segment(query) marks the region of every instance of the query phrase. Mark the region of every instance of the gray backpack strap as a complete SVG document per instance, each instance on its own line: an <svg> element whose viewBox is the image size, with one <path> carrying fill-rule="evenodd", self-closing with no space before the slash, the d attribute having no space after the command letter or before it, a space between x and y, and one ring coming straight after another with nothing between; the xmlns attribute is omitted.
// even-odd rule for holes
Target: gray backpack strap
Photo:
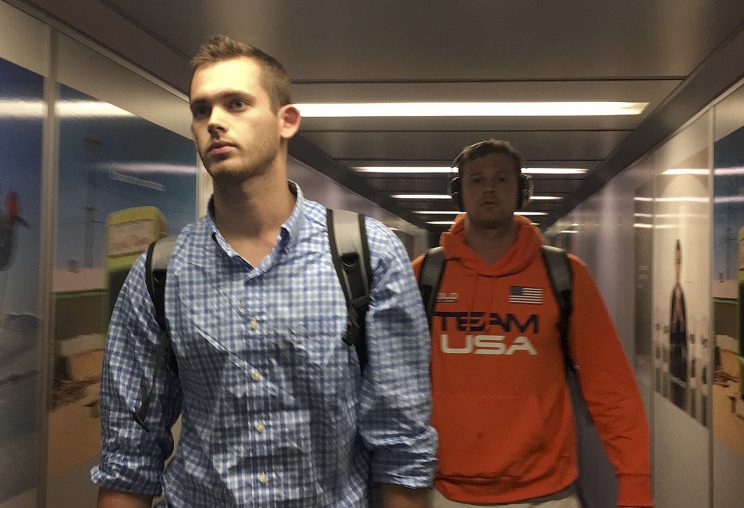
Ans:
<svg viewBox="0 0 744 508"><path fill-rule="evenodd" d="M560 314L558 327L559 327L561 345L567 369L572 371L575 370L575 365L571 358L568 340L570 319L572 311L572 274L569 261L565 251L555 247L544 245L542 247L542 255L556 300L558 304Z"/></svg>
<svg viewBox="0 0 744 508"><path fill-rule="evenodd" d="M165 349L170 339L165 316L165 292L168 263L175 246L177 236L173 235L162 238L151 243L147 251L145 261L145 279L147 290L153 304L156 321L160 328L159 341L156 353L153 374L149 390L144 379L140 380L141 403L139 408L131 414L136 422L149 432L145 420L149 409L150 395L163 364ZM177 366L173 367L177 373Z"/></svg>
<svg viewBox="0 0 744 508"><path fill-rule="evenodd" d="M355 347L361 370L363 370L367 362L367 349L365 331L365 320L370 298L371 278L370 257L367 239L364 215L349 211L327 209L327 223L330 247L334 266L343 290L347 306L347 328L343 338L344 342Z"/></svg>
<svg viewBox="0 0 744 508"><path fill-rule="evenodd" d="M582 437L588 432L596 433L591 415L581 394L576 366L571 357L568 337L570 320L572 312L572 296L573 276L567 254L564 250L552 246L542 245L542 255L551 284L560 311L559 324L560 340L565 362L567 381L574 410L574 414L577 433L578 446L582 449ZM591 506L580 477L575 484L576 492L582 507Z"/></svg>
<svg viewBox="0 0 744 508"><path fill-rule="evenodd" d="M421 266L419 276L419 288L429 324L431 326L432 319L438 291L443 273L446 260L443 247L439 246L428 250L425 254Z"/></svg>

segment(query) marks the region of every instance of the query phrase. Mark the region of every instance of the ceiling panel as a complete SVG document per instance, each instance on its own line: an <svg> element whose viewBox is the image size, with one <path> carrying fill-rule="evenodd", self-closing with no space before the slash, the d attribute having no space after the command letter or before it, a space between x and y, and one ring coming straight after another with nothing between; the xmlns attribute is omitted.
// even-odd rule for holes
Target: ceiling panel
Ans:
<svg viewBox="0 0 744 508"><path fill-rule="evenodd" d="M303 118L301 133L290 142L290 155L404 218L422 224L410 211L454 206L448 201L401 201L390 198L392 192L445 192L447 175L380 176L356 173L349 167L364 165L447 165L463 146L492 137L511 141L526 157L528 166L589 168L587 175L559 177L535 176L536 193L565 196L564 202L533 202L526 209L554 214L534 220L549 224L672 133L744 74L744 0L629 0L613 2L590 0L556 0L538 3L521 0L432 2L428 0L315 0L311 3L286 0L217 1L79 0L74 2L9 0L16 4L32 4L65 26L76 28L117 54L128 59L184 92L188 92L188 59L212 34L223 33L256 45L277 57L289 69L295 102L514 101L612 101L649 102L647 109L639 116L396 118Z"/></svg>
<svg viewBox="0 0 744 508"><path fill-rule="evenodd" d="M503 139L511 142L526 156L528 161L532 158L539 159L604 159L615 146L628 134L624 131L586 131L506 132L485 131L481 132L311 132L301 134L332 157L338 159L393 159L422 158L452 160L464 146L489 138Z"/></svg>
<svg viewBox="0 0 744 508"><path fill-rule="evenodd" d="M688 76L742 19L744 4L741 0L627 0L620 2L598 2L594 0L555 0L541 3L518 0L451 2L380 0L369 2L358 0L319 0L304 2L285 0L221 1L181 0L177 2L142 0L107 0L112 5L187 55L193 54L199 44L215 33L224 33L254 43L278 57L298 80L374 81L424 79L500 79L523 80L587 77L635 77Z"/></svg>

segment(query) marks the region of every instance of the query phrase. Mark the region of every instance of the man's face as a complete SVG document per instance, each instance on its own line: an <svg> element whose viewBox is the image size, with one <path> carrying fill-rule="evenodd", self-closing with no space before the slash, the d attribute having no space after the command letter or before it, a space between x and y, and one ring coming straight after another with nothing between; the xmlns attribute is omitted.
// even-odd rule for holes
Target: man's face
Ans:
<svg viewBox="0 0 744 508"><path fill-rule="evenodd" d="M246 57L240 57L221 61L197 68L192 79L190 94L192 117L191 129L200 156L207 170L213 178L242 178L261 174L269 169L271 163L278 155L281 139L281 122L282 108L277 112L273 111L269 96L261 80L262 69L254 60Z"/></svg>
<svg viewBox="0 0 744 508"><path fill-rule="evenodd" d="M492 153L483 157L466 162L463 168L461 182L463 203L469 219L473 224L486 228L492 228L500 226L513 220L513 214L516 208L516 201L518 184L517 173L513 159L508 154L498 153Z"/></svg>

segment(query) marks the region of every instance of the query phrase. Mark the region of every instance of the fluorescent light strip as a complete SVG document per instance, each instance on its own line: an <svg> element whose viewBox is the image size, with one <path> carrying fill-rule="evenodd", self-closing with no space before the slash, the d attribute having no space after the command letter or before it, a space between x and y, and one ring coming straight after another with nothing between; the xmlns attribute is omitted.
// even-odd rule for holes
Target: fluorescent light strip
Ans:
<svg viewBox="0 0 744 508"><path fill-rule="evenodd" d="M706 169L697 169L687 168L689 169L681 168L676 168L674 169L668 169L663 172L662 171L662 175L706 175L710 172Z"/></svg>
<svg viewBox="0 0 744 508"><path fill-rule="evenodd" d="M455 215L460 213L462 212L456 211L431 210L433 211L416 211L413 213L424 215Z"/></svg>
<svg viewBox="0 0 744 508"><path fill-rule="evenodd" d="M450 195L446 194L395 194L391 197L398 199L416 199L423 200L432 199L430 200L439 199L452 199Z"/></svg>
<svg viewBox="0 0 744 508"><path fill-rule="evenodd" d="M578 234L578 231L574 230L561 230L560 233L567 234Z"/></svg>
<svg viewBox="0 0 744 508"><path fill-rule="evenodd" d="M434 167L428 166L430 167L390 166L367 166L363 167L357 167L353 168L358 172L363 173L394 174L448 174L457 171L453 168L441 166Z"/></svg>
<svg viewBox="0 0 744 508"><path fill-rule="evenodd" d="M426 223L430 224L435 225L450 225L454 224L455 221L429 221Z"/></svg>
<svg viewBox="0 0 744 508"><path fill-rule="evenodd" d="M434 167L430 166L410 167L412 166L365 166L353 168L360 173L391 174L449 174L455 172L456 168L441 166ZM522 168L523 174L550 174L554 175L571 174L583 174L587 172L587 169L579 168Z"/></svg>
<svg viewBox="0 0 744 508"><path fill-rule="evenodd" d="M547 212L539 212L521 211L517 211L513 213L516 215L523 216L544 216L548 215Z"/></svg>
<svg viewBox="0 0 744 508"><path fill-rule="evenodd" d="M197 169L196 162L192 165L151 162L153 163L111 162L99 164L100 169L106 171L120 171L124 172L145 174L164 173L187 174L195 174Z"/></svg>
<svg viewBox="0 0 744 508"><path fill-rule="evenodd" d="M447 194L393 194L392 197L398 199L416 199L423 200L446 199L451 199L451 196ZM530 200L541 201L558 201L563 200L563 197L557 196L546 196L542 195L540 196L532 196Z"/></svg>
<svg viewBox="0 0 744 508"><path fill-rule="evenodd" d="M639 115L649 103L641 102L410 102L388 103L380 103L305 103L295 104L303 117L312 118L387 117L494 117L509 116L513 117L536 116L598 116Z"/></svg>
<svg viewBox="0 0 744 508"><path fill-rule="evenodd" d="M651 198L647 198L635 197L633 200L643 202L654 202L652 201L663 203L708 203L710 199L703 197L671 197Z"/></svg>
<svg viewBox="0 0 744 508"><path fill-rule="evenodd" d="M131 117L136 116L131 113L106 102L94 101L67 101L61 100L56 102L55 106L57 115L61 117L107 118L120 117ZM43 101L25 100L0 99L0 118L42 118L46 116L46 105Z"/></svg>
<svg viewBox="0 0 744 508"><path fill-rule="evenodd" d="M714 200L716 204L727 204L736 203L734 204L744 203L744 196L723 196L721 197L716 197Z"/></svg>
<svg viewBox="0 0 744 508"><path fill-rule="evenodd" d="M655 198L655 202L668 203L708 203L710 198L702 197L663 197L661 198Z"/></svg>
<svg viewBox="0 0 744 508"><path fill-rule="evenodd" d="M529 199L532 201L562 201L563 197L558 196L534 195Z"/></svg>
<svg viewBox="0 0 744 508"><path fill-rule="evenodd" d="M522 168L522 173L527 174L549 174L553 175L570 174L582 174L586 173L589 169L581 168Z"/></svg>
<svg viewBox="0 0 744 508"><path fill-rule="evenodd" d="M744 167L730 167L726 168L719 168L714 170L714 174L717 176L733 176L744 175Z"/></svg>
<svg viewBox="0 0 744 508"><path fill-rule="evenodd" d="M653 226L652 224L642 223L634 223L633 226L634 228L638 228L647 229L653 228Z"/></svg>

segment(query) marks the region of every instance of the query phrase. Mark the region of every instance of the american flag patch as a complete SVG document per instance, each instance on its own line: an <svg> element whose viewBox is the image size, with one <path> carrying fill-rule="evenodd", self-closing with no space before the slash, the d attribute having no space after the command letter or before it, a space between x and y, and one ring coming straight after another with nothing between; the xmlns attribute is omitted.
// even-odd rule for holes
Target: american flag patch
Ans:
<svg viewBox="0 0 744 508"><path fill-rule="evenodd" d="M533 288L521 286L510 286L509 295L509 303L526 304L543 304L543 288Z"/></svg>

